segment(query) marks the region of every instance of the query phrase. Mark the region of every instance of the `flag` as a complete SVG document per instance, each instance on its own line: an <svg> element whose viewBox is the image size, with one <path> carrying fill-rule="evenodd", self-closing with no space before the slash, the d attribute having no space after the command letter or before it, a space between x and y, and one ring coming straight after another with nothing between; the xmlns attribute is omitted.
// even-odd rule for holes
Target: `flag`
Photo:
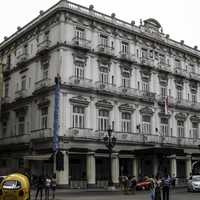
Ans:
<svg viewBox="0 0 200 200"><path fill-rule="evenodd" d="M168 115L168 110L169 112L168 107L168 96L166 96L165 99L165 115Z"/></svg>

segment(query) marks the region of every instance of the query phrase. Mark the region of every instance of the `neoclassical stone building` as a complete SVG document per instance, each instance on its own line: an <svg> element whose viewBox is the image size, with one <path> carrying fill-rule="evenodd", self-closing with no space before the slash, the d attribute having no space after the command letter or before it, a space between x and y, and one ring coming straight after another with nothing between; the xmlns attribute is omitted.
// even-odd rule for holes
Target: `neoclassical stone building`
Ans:
<svg viewBox="0 0 200 200"><path fill-rule="evenodd" d="M189 176L192 169L192 163L200 159L199 141L200 79L200 53L196 46L192 48L184 44L184 41L176 42L163 32L160 23L152 18L145 20L137 27L134 22L128 23L116 18L114 13L110 16L95 11L92 5L88 8L64 0L62 0L45 12L41 11L39 16L22 28L18 27L18 31L3 41L0 45L0 60L3 71L3 88L0 141L0 169L25 167L30 169L33 175L37 175L41 173L50 174L56 171L58 184L67 187L102 187L107 184L108 174L108 152L102 139L107 133L108 126L112 127L112 134L118 139L112 155L112 181L117 184L119 175L134 175L138 178L147 175L163 174L166 169L170 174L174 174L181 180ZM49 158L52 154L54 114L55 103L54 99L55 83L54 79L58 73L61 78L59 112L59 146L64 156L64 171L57 171Z"/></svg>

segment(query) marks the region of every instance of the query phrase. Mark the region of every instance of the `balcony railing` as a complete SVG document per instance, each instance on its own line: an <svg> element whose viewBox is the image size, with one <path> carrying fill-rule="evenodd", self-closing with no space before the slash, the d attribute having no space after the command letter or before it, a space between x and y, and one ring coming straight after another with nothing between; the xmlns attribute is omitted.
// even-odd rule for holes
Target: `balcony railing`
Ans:
<svg viewBox="0 0 200 200"><path fill-rule="evenodd" d="M47 78L48 79L43 79L35 83L35 90L38 90L42 88L51 86L51 79Z"/></svg>
<svg viewBox="0 0 200 200"><path fill-rule="evenodd" d="M32 130L30 135L30 139L32 140L36 139L40 139L49 138L53 136L52 134L52 130L49 128L45 128L47 129L40 129Z"/></svg>
<svg viewBox="0 0 200 200"><path fill-rule="evenodd" d="M106 83L98 81L96 83L95 81L95 86L97 90L105 91L110 92L114 92L115 93L117 91L116 86L115 84Z"/></svg>
<svg viewBox="0 0 200 200"><path fill-rule="evenodd" d="M26 89L22 89L15 92L15 99L21 98L25 98L27 93L27 90Z"/></svg>
<svg viewBox="0 0 200 200"><path fill-rule="evenodd" d="M104 54L109 56L113 56L114 54L114 48L109 46L104 46L106 45L99 44L97 47L97 52L101 54Z"/></svg>
<svg viewBox="0 0 200 200"><path fill-rule="evenodd" d="M28 53L26 52L24 52L18 56L17 59L17 64L20 64L26 62L28 57Z"/></svg>
<svg viewBox="0 0 200 200"><path fill-rule="evenodd" d="M125 52L121 51L119 52L120 56L120 59L123 60L131 62L136 62L136 60L134 56L132 54L131 56L129 52Z"/></svg>
<svg viewBox="0 0 200 200"><path fill-rule="evenodd" d="M192 138L187 138L185 137L183 138L171 136L163 136L151 134L147 134L128 132L123 132L113 131L112 135L116 137L117 141L118 142L122 142L135 143L145 145L154 145L152 146L158 145L163 146L163 145L176 147L177 146L185 147L188 146L193 147L197 147L200 142L200 138L196 139ZM107 131L92 131L92 129L78 129L74 128L68 130L66 135L67 135L74 138L81 139L103 140L103 137L107 135Z"/></svg>
<svg viewBox="0 0 200 200"><path fill-rule="evenodd" d="M154 60L150 58L142 57L140 59L140 64L151 67L154 67L155 65Z"/></svg>
<svg viewBox="0 0 200 200"><path fill-rule="evenodd" d="M134 88L127 88L122 86L118 88L118 90L119 94L127 96L130 96L140 98L147 100L153 101L155 98L155 93L153 93L151 92L138 90Z"/></svg>
<svg viewBox="0 0 200 200"><path fill-rule="evenodd" d="M74 76L71 76L69 79L69 84L71 85L78 86L86 88L90 88L93 87L92 82L92 80L90 79L82 78Z"/></svg>
<svg viewBox="0 0 200 200"><path fill-rule="evenodd" d="M49 40L45 40L41 42L37 45L38 49L38 53L41 52L48 50L50 46L51 41Z"/></svg>
<svg viewBox="0 0 200 200"><path fill-rule="evenodd" d="M88 39L74 37L72 40L72 44L75 48L76 47L89 50L91 47L91 41L87 40Z"/></svg>
<svg viewBox="0 0 200 200"><path fill-rule="evenodd" d="M189 77L189 75L188 71L179 67L175 67L174 72L175 74L185 77Z"/></svg>
<svg viewBox="0 0 200 200"><path fill-rule="evenodd" d="M200 80L200 74L194 73L196 72L191 72L190 74L190 78L198 81Z"/></svg>

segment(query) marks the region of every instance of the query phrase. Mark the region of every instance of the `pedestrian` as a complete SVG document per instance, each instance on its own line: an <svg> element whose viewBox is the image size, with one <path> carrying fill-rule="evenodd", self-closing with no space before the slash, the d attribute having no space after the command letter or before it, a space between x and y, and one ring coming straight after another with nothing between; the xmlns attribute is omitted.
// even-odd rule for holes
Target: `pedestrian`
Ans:
<svg viewBox="0 0 200 200"><path fill-rule="evenodd" d="M175 174L173 174L171 180L171 185L173 189L175 189L176 183L176 179Z"/></svg>
<svg viewBox="0 0 200 200"><path fill-rule="evenodd" d="M49 176L48 175L45 179L45 200L49 200L49 192L51 185L51 180Z"/></svg>
<svg viewBox="0 0 200 200"><path fill-rule="evenodd" d="M161 184L162 182L159 176L160 175L156 175L155 180L155 200L161 200Z"/></svg>
<svg viewBox="0 0 200 200"><path fill-rule="evenodd" d="M53 174L51 181L52 197L53 195L52 199L54 200L55 198L56 184L56 174Z"/></svg>
<svg viewBox="0 0 200 200"><path fill-rule="evenodd" d="M44 177L41 175L40 175L37 181L37 187L36 185L37 189L35 199L36 200L37 200L37 198L40 192L40 200L42 200L43 195L44 183Z"/></svg>
<svg viewBox="0 0 200 200"><path fill-rule="evenodd" d="M134 175L131 179L131 183L132 189L131 187L132 191L132 194L135 194L136 190L136 186L137 182L135 177Z"/></svg>
<svg viewBox="0 0 200 200"><path fill-rule="evenodd" d="M163 196L163 200L169 200L169 196L170 182L170 176L166 173L162 179L162 184Z"/></svg>
<svg viewBox="0 0 200 200"><path fill-rule="evenodd" d="M128 191L129 181L127 176L123 176L123 183L122 181L123 184L124 194L128 194Z"/></svg>
<svg viewBox="0 0 200 200"><path fill-rule="evenodd" d="M149 185L150 195L150 200L155 200L155 180L152 178L147 179L150 181L150 187Z"/></svg>

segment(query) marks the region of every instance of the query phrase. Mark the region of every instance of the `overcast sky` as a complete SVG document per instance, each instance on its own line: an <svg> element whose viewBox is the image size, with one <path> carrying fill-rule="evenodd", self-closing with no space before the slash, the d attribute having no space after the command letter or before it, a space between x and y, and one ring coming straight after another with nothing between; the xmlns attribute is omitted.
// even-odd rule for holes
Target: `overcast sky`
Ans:
<svg viewBox="0 0 200 200"><path fill-rule="evenodd" d="M102 12L109 15L114 12L117 18L121 19L128 22L131 22L131 20L135 20L137 26L140 19L154 18L159 21L163 28L165 34L169 34L171 38L177 40L177 41L184 40L186 45L192 46L196 45L200 47L200 0L122 0L124 1L116 0L72 0L74 2L87 7L91 4L93 4L95 10ZM18 26L23 26L34 18L38 15L40 10L45 10L53 5L59 1L57 0L33 0L35 1L27 0L0 0L0 42L3 40L4 36L9 36L15 32Z"/></svg>

